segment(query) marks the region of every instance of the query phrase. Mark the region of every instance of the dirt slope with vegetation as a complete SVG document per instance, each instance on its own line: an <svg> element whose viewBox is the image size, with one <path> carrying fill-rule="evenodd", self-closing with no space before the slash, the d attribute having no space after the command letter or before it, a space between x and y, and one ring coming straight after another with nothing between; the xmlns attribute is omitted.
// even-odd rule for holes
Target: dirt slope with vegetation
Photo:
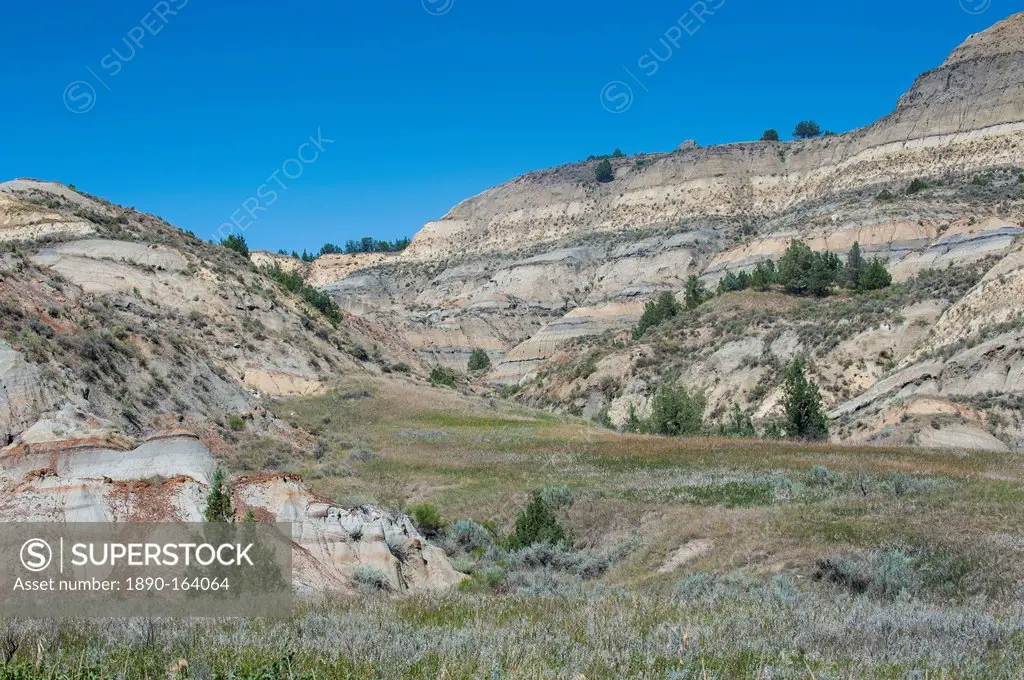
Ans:
<svg viewBox="0 0 1024 680"><path fill-rule="evenodd" d="M18 179L0 187L0 521L201 521L214 468L225 465L237 474L232 490L237 507L296 526L296 586L303 592L352 591L360 574L369 573L386 589L399 592L452 585L461 580L440 551L428 545L403 515L375 508L340 508L313 493L286 465L318 451L315 437L274 416L267 408L274 398L320 395L339 377L368 377L415 357L380 328L346 315L314 288L299 287L279 270L260 269L248 262L242 241L232 241L237 249L208 244L154 217L51 183Z"/></svg>
<svg viewBox="0 0 1024 680"><path fill-rule="evenodd" d="M1018 449L1024 436L1014 400L1020 316L1006 311L1024 304L1015 282L1024 218L1024 13L966 39L939 67L920 76L892 114L861 130L788 142L757 142L702 148L687 144L673 153L610 157L534 172L471 198L422 230L405 252L378 263L358 261L321 271L315 282L345 310L390 327L427 362L463 372L474 349L486 350L494 367L478 381L519 389L522 402L593 417L608 411L611 424L622 426L630 404L644 410L661 382L678 380L707 394L706 419L716 421L737 402L763 424L777 415L777 365L797 354L811 355L809 369L821 386L835 439ZM654 339L634 340L628 335L647 302L666 290L681 296L688 277L697 276L712 291L728 274L750 273L759 262L779 259L794 238L843 258L856 242L867 259L880 258L895 282L892 291L812 301L781 295L777 289L726 296ZM990 340L1003 349L992 352L977 348ZM596 176L602 165L611 166L612 176Z"/></svg>
<svg viewBox="0 0 1024 680"><path fill-rule="evenodd" d="M325 456L297 458L288 463L342 507L313 503L303 523L314 540L318 523L333 523L335 537L365 515L361 505L405 506L414 525L395 552L416 548L416 533L446 552L461 584L441 591L419 587L407 598L390 597L387 582L361 575L352 597L303 603L287 618L153 623L147 634L133 621L94 623L0 622L0 639L12 642L10 666L0 667L0 677L83 677L83 668L94 676L163 677L166 669L188 666L190 677L403 678L555 677L601 679L682 677L735 678L1019 678L1024 665L1024 620L1021 616L1024 476L1019 454L965 453L816 443L656 437L615 433L589 423L387 377L344 380L324 395L276 400L271 410L297 428L315 432L331 449ZM283 474L240 481L237 502L263 503L277 494L306 499ZM390 561L383 551L406 523L384 522L385 540L354 539L334 553L342 569L351 555L382 555L380 578ZM416 585L415 550L401 571ZM338 458L347 443L359 443L350 455Z"/></svg>

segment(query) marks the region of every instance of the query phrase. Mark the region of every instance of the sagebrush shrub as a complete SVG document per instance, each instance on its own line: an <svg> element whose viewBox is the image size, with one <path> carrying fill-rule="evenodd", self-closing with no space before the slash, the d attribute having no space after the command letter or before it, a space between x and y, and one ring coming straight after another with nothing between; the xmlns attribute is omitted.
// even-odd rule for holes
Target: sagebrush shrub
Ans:
<svg viewBox="0 0 1024 680"><path fill-rule="evenodd" d="M471 552L478 549L484 549L492 545L494 541L490 532L482 525L472 520L466 519L460 519L454 523L448 532L448 538L454 542L459 548L466 552Z"/></svg>
<svg viewBox="0 0 1024 680"><path fill-rule="evenodd" d="M353 572L353 578L357 584L369 589L379 591L389 591L391 588L391 584L384 572L379 568L366 565L359 565Z"/></svg>

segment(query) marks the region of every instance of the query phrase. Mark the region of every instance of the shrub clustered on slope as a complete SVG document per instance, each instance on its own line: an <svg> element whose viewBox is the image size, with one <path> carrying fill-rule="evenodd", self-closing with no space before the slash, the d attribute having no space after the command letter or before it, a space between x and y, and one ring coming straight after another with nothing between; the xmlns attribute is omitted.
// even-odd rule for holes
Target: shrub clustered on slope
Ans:
<svg viewBox="0 0 1024 680"><path fill-rule="evenodd" d="M316 309L335 326L342 321L342 316L339 307L328 294L312 286L307 285L299 272L289 272L282 269L278 263L261 268L264 274L278 283L288 291L296 294L312 307Z"/></svg>
<svg viewBox="0 0 1024 680"><path fill-rule="evenodd" d="M729 272L719 281L717 295L751 289L762 292L777 288L796 296L825 297L840 288L863 293L890 287L892 279L883 261L877 258L866 261L859 243L855 243L847 254L845 262L833 252L814 252L802 240L794 239L778 263L768 260L758 263L751 271ZM634 339L640 339L646 331L678 315L682 308L670 292L666 291L646 304L644 314L633 330ZM712 297L698 277L690 275L685 286L685 309L695 309Z"/></svg>

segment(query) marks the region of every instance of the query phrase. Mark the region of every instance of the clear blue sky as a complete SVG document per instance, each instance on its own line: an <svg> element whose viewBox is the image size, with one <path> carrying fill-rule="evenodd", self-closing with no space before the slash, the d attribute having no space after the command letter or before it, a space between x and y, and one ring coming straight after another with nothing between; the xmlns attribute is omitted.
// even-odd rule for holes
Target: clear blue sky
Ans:
<svg viewBox="0 0 1024 680"><path fill-rule="evenodd" d="M800 118L815 118L827 129L846 132L888 113L919 72L936 67L964 37L1024 8L1022 0L907 0L884 2L705 0L715 13L695 20L690 3L655 0L454 0L318 1L107 0L102 3L61 1L6 3L0 34L6 98L0 109L0 180L23 176L53 179L160 216L207 239L317 130L334 141L292 181L253 223L242 213L249 244L262 248L311 249L367 234L387 239L411 234L461 200L528 170L553 166L620 147L627 152L670 150L689 137L706 144L754 139L768 126L787 134ZM635 95L627 111L612 115L602 105L602 87L615 79L629 83ZM679 45L653 76L637 63L650 48L666 58L665 32ZM621 84L605 91L612 109L623 105Z"/></svg>

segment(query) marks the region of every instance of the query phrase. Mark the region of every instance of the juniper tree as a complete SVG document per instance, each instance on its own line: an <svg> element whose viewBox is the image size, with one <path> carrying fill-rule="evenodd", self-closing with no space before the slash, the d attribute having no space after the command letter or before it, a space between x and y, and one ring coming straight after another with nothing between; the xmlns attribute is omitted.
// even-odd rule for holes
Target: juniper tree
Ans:
<svg viewBox="0 0 1024 680"><path fill-rule="evenodd" d="M567 544L568 540L549 503L545 501L540 492L534 492L530 503L517 517L513 534L509 540L509 547L513 549L525 548L538 543L549 543L553 545Z"/></svg>
<svg viewBox="0 0 1024 680"><path fill-rule="evenodd" d="M789 436L812 440L822 440L828 437L828 420L823 408L818 384L806 377L806 360L799 356L787 367L783 381L783 405L786 413L787 425L786 429Z"/></svg>
<svg viewBox="0 0 1024 680"><path fill-rule="evenodd" d="M244 257L248 258L250 253L245 237L243 235L229 234L226 238L221 241L220 245L238 253Z"/></svg>
<svg viewBox="0 0 1024 680"><path fill-rule="evenodd" d="M226 476L223 470L218 469L214 472L207 498L207 505L203 516L207 522L227 522L233 520L234 512L231 505L230 491L226 485Z"/></svg>
<svg viewBox="0 0 1024 680"><path fill-rule="evenodd" d="M859 280L858 289L862 291L869 291L889 287L893 281L891 275L887 270L883 261L875 257L866 267Z"/></svg>
<svg viewBox="0 0 1024 680"><path fill-rule="evenodd" d="M472 351L467 364L467 370L473 372L489 370L492 365L489 356L485 350L478 348Z"/></svg>
<svg viewBox="0 0 1024 680"><path fill-rule="evenodd" d="M805 139L817 137L821 134L821 127L814 121L809 120L805 121L801 121L795 128L793 135L798 138Z"/></svg>
<svg viewBox="0 0 1024 680"><path fill-rule="evenodd" d="M866 264L862 254L859 242L855 242L849 251L845 267L846 279L854 288L858 288L862 274L863 274Z"/></svg>
<svg viewBox="0 0 1024 680"><path fill-rule="evenodd" d="M778 273L774 261L769 260L767 261L758 263L753 272L750 283L751 287L760 291L767 291L770 286L778 282Z"/></svg>
<svg viewBox="0 0 1024 680"><path fill-rule="evenodd" d="M646 303L643 314L632 332L634 339L640 339L649 328L659 325L665 321L678 315L681 308L673 293L669 291L663 291L657 298Z"/></svg>
<svg viewBox="0 0 1024 680"><path fill-rule="evenodd" d="M674 388L663 385L657 392L651 404L651 413L647 428L651 433L672 436L693 436L701 434L704 428L703 415L707 402L705 397L699 394L692 394L684 387Z"/></svg>
<svg viewBox="0 0 1024 680"><path fill-rule="evenodd" d="M708 299L709 294L704 283L695 275L690 275L686 281L685 294L685 305L687 309L694 309L700 306L704 301Z"/></svg>

